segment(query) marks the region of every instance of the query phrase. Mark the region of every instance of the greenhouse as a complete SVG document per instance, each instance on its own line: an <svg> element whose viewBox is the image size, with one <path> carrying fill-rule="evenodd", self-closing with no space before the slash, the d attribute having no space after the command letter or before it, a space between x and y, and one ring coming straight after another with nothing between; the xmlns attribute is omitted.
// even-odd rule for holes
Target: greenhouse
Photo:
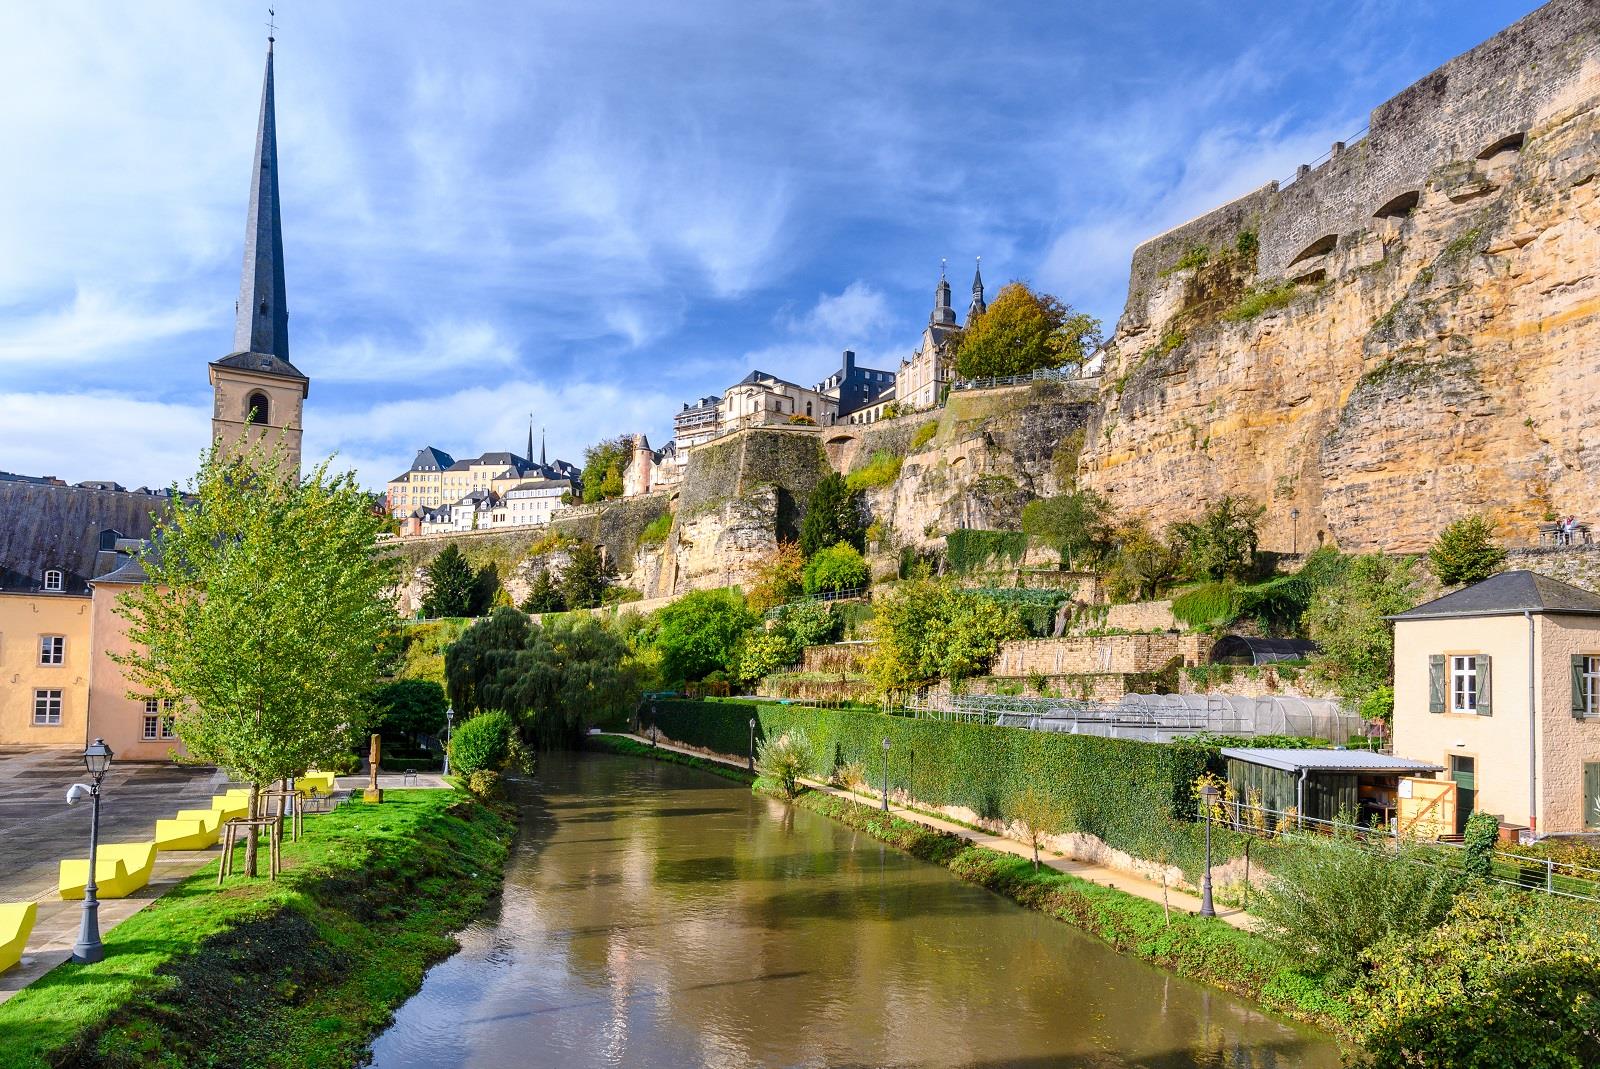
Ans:
<svg viewBox="0 0 1600 1069"><path fill-rule="evenodd" d="M1342 744L1361 732L1362 720L1333 700L1290 696L1249 696L1206 694L1128 694L1116 703L1022 696L968 695L951 698L948 708L919 710L924 714L1041 730L1162 742L1202 733L1238 736L1289 735L1318 738Z"/></svg>

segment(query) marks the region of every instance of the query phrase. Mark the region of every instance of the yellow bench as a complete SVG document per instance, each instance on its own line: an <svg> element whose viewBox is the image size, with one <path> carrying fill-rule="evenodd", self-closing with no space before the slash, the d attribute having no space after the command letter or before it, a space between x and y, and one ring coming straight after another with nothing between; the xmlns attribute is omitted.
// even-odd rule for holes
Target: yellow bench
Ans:
<svg viewBox="0 0 1600 1069"><path fill-rule="evenodd" d="M156 855L156 845L154 840L136 843L100 844L97 849L95 873L98 897L107 899L125 897L146 885L152 873ZM84 898L89 866L87 858L61 860L57 889L63 899L76 900Z"/></svg>
<svg viewBox="0 0 1600 1069"><path fill-rule="evenodd" d="M295 778L296 792L304 798L314 793L324 795L331 794L334 788L335 773L309 771Z"/></svg>
<svg viewBox="0 0 1600 1069"><path fill-rule="evenodd" d="M19 962L28 937L34 926L37 913L36 902L0 903L0 972L3 972Z"/></svg>
<svg viewBox="0 0 1600 1069"><path fill-rule="evenodd" d="M217 808L206 809L180 810L175 819L161 819L156 822L155 840L157 851L190 850L204 849L219 841L223 813Z"/></svg>
<svg viewBox="0 0 1600 1069"><path fill-rule="evenodd" d="M221 823L236 818L242 818L248 816L249 803L248 798L248 788L239 794L231 791L223 795L213 796L211 803L213 809L220 813Z"/></svg>

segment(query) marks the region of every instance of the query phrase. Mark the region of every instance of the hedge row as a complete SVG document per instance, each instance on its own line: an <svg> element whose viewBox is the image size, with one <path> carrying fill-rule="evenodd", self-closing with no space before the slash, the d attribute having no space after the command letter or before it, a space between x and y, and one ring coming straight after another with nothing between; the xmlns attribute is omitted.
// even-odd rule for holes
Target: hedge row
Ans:
<svg viewBox="0 0 1600 1069"><path fill-rule="evenodd" d="M1203 864L1203 828L1194 822L1193 783L1204 772L1221 766L1216 746L1180 742L1165 744L891 716L880 713L732 701L702 702L671 700L658 702L657 723L666 738L729 755L745 755L750 745L749 719L757 719L757 741L797 728L807 735L819 757L819 776L844 763L860 762L875 789L882 783L884 757L880 740L889 739L889 785L926 805L965 806L987 819L1007 818L1014 800L1030 785L1051 795L1064 821L1053 832L1085 831L1132 856L1180 866L1190 879L1197 879ZM1213 856L1222 860L1243 852L1244 836L1214 829Z"/></svg>

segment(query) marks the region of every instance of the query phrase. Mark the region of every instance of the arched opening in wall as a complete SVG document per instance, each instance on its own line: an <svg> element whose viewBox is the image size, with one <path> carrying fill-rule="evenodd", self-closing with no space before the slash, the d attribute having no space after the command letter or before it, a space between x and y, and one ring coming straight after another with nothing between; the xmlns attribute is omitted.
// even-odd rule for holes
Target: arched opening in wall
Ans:
<svg viewBox="0 0 1600 1069"><path fill-rule="evenodd" d="M1520 151L1524 145L1526 132L1517 132L1501 138L1493 142L1480 151L1477 155L1477 160L1486 160L1507 151Z"/></svg>
<svg viewBox="0 0 1600 1069"><path fill-rule="evenodd" d="M1307 246L1288 263L1292 268L1294 265L1315 257L1325 255L1337 246L1338 234L1327 234L1317 239Z"/></svg>
<svg viewBox="0 0 1600 1069"><path fill-rule="evenodd" d="M1401 219L1408 218L1414 211L1420 202L1420 190L1413 190L1399 194L1380 207L1374 214L1374 218L1383 219Z"/></svg>
<svg viewBox="0 0 1600 1069"><path fill-rule="evenodd" d="M854 440L853 436L845 434L841 434L828 439L826 444L830 446L837 446L846 444Z"/></svg>
<svg viewBox="0 0 1600 1069"><path fill-rule="evenodd" d="M251 394L245 402L245 422L250 424L265 425L269 423L269 404L268 399L264 393L258 391Z"/></svg>

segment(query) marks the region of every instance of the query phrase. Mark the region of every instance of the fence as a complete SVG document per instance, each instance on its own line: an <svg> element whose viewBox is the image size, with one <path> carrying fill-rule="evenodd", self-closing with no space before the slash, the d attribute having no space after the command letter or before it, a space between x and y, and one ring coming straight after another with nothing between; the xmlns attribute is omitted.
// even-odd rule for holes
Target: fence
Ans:
<svg viewBox="0 0 1600 1069"><path fill-rule="evenodd" d="M1260 838L1303 838L1307 840L1337 838L1394 856L1396 861L1462 870L1466 859L1466 845L1452 841L1420 841L1401 834L1397 828L1307 817L1294 811L1251 805L1236 798L1212 803L1210 815L1219 825ZM1492 850L1487 853L1488 872L1482 877L1501 885L1537 893L1600 902L1600 870L1565 861Z"/></svg>
<svg viewBox="0 0 1600 1069"><path fill-rule="evenodd" d="M1098 383L1098 376L1084 376L1079 367L1054 369L1038 369L1030 373L1008 376L992 376L952 381L950 389L954 391L988 389L1019 385L1042 381L1063 382L1080 382L1090 386Z"/></svg>
<svg viewBox="0 0 1600 1069"><path fill-rule="evenodd" d="M862 586L833 591L825 591L788 599L769 609L765 615L769 618L776 617L784 607L799 604L818 602L830 602L859 599L867 596L868 587Z"/></svg>

